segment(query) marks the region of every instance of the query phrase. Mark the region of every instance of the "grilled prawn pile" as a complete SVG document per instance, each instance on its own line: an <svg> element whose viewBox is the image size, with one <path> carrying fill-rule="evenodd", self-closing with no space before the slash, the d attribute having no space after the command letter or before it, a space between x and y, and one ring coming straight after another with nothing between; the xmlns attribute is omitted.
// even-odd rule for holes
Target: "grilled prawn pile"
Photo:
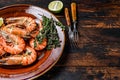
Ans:
<svg viewBox="0 0 120 80"><path fill-rule="evenodd" d="M10 18L6 18L4 23L0 28L0 64L5 65L28 65L33 63L37 58L37 51L41 51L42 50L46 47L47 43L47 39L44 39L41 44L35 40L35 38L38 34L39 32L42 28L42 21L41 21L38 23L36 23L34 19L30 17L8 17ZM10 55L6 57L4 57L2 56L9 53Z"/></svg>

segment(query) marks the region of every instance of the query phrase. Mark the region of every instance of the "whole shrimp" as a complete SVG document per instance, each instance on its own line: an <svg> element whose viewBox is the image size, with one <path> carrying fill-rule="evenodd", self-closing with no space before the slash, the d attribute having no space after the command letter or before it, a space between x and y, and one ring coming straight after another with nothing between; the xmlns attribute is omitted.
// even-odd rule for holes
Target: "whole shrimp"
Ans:
<svg viewBox="0 0 120 80"><path fill-rule="evenodd" d="M43 50L47 45L47 39L43 39L42 43L39 43L39 42L32 38L30 41L30 46L36 50ZM35 46L35 44L36 44L36 45Z"/></svg>
<svg viewBox="0 0 120 80"><path fill-rule="evenodd" d="M31 32L30 37L31 35L34 39L35 38L43 28L42 21L40 20L37 27L36 28L36 29Z"/></svg>
<svg viewBox="0 0 120 80"><path fill-rule="evenodd" d="M23 25L23 27L25 27L28 32L30 32L36 28L36 23L34 19L30 17L9 17L11 18L6 18L6 23L9 23L7 24L11 23L10 24L15 23L17 23L19 25Z"/></svg>
<svg viewBox="0 0 120 80"><path fill-rule="evenodd" d="M21 54L16 55L12 55L8 57L0 59L0 64L3 65L24 65L22 66L33 64L31 63L35 62L36 58L37 60L37 55L36 51L32 48L28 46L27 45L23 53Z"/></svg>
<svg viewBox="0 0 120 80"><path fill-rule="evenodd" d="M20 37L9 33L3 32L5 31L0 31L1 36L2 34L2 39L0 39L0 45L2 45L3 46L5 51L11 54L18 54L22 52L25 47L25 41Z"/></svg>
<svg viewBox="0 0 120 80"><path fill-rule="evenodd" d="M38 30L35 30L37 31L33 34L30 35L33 37L30 41L30 46L36 50L43 50L47 45L47 39L43 39L43 41L44 42L40 43L39 42L35 40L35 38L39 33L42 29L43 28L42 23L42 21L40 21L38 25L40 26L38 26ZM35 45L36 43L36 47Z"/></svg>
<svg viewBox="0 0 120 80"><path fill-rule="evenodd" d="M28 32L24 29L22 29L16 26L20 25L17 23L11 23L13 24L9 24L4 27L1 28L1 30L2 30L9 33L17 35L21 37L25 37L29 36L29 33L26 33Z"/></svg>

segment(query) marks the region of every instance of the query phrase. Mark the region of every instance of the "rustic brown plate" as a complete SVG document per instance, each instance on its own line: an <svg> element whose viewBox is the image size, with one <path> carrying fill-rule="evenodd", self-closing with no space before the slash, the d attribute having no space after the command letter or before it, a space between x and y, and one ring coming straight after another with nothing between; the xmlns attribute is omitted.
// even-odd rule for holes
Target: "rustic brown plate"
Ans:
<svg viewBox="0 0 120 80"><path fill-rule="evenodd" d="M65 43L65 37L64 33L60 27L58 26L56 26L58 33L59 36L61 41L61 47L59 47L55 49L53 49L49 51L45 51L40 54L40 56L37 61L33 64L29 66L25 67L20 67L16 66L14 69L12 66L6 67L1 67L0 65L0 80L2 79L3 80L18 80L29 79L33 79L45 73L46 72L57 62L61 55L63 51ZM32 17L38 21L42 18L41 17L40 15L42 15L46 16L50 18L53 17L53 19L57 20L58 22L58 19L52 14L44 9L41 8L36 6L25 4L15 4L17 5L13 5L5 7L0 9L0 17L6 18L9 17L24 16L28 16Z"/></svg>

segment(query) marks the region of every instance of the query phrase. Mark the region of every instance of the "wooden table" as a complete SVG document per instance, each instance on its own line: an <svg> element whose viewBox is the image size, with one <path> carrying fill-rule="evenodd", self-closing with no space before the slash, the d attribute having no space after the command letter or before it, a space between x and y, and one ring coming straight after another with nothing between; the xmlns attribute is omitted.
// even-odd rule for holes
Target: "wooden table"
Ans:
<svg viewBox="0 0 120 80"><path fill-rule="evenodd" d="M77 4L77 16L78 14L77 23L79 24L77 24L80 35L80 39L77 48L72 48L71 50L69 43L66 38L66 43L65 48L63 52L63 54L58 62L53 68L43 75L37 78L36 80L120 80L120 28L120 0L62 0L63 4L64 2L64 7L66 7L70 8L71 1L72 2L76 2ZM14 4L30 4L34 5L47 9L47 4L53 0L0 0L0 7L2 7ZM55 14L64 25L66 25L64 14L64 11L63 11L59 14ZM113 27L117 27L117 29L115 28L111 28Z"/></svg>

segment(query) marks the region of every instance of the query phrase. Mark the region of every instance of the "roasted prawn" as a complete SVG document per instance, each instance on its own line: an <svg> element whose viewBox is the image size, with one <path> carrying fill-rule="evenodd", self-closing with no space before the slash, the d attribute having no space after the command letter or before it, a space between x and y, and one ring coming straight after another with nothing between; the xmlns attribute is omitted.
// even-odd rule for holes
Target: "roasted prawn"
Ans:
<svg viewBox="0 0 120 80"><path fill-rule="evenodd" d="M25 47L25 43L24 39L23 39L20 37L9 33L3 32L5 31L0 31L1 38L0 39L0 45L2 45L5 51L11 54L17 54L21 53L24 49Z"/></svg>
<svg viewBox="0 0 120 80"><path fill-rule="evenodd" d="M4 27L1 28L1 30L2 30L9 33L20 36L21 37L25 37L29 36L29 34L26 30L25 28L20 28L18 27L22 26L17 23L11 23L13 24L9 24Z"/></svg>
<svg viewBox="0 0 120 80"><path fill-rule="evenodd" d="M9 23L7 24L12 23L17 23L19 25L23 25L23 27L25 27L28 32L30 32L35 29L36 25L35 20L33 18L29 17L9 17L11 18L6 18L6 23Z"/></svg>
<svg viewBox="0 0 120 80"><path fill-rule="evenodd" d="M1 64L0 62L0 64L5 65L29 65L33 63L36 59L37 58L37 54L35 50L32 48L28 46L26 46L24 51L20 54L14 55L12 55L8 57L0 59Z"/></svg>
<svg viewBox="0 0 120 80"><path fill-rule="evenodd" d="M43 39L43 40L40 44L35 38L39 33L39 31L41 31L43 27L42 25L42 21L40 21L38 25L40 26L38 26L38 30L35 30L37 31L33 34L30 35L34 38L31 38L29 44L30 42L30 46L36 50L43 50L47 45L47 39ZM36 45L35 46L35 44L36 44Z"/></svg>

